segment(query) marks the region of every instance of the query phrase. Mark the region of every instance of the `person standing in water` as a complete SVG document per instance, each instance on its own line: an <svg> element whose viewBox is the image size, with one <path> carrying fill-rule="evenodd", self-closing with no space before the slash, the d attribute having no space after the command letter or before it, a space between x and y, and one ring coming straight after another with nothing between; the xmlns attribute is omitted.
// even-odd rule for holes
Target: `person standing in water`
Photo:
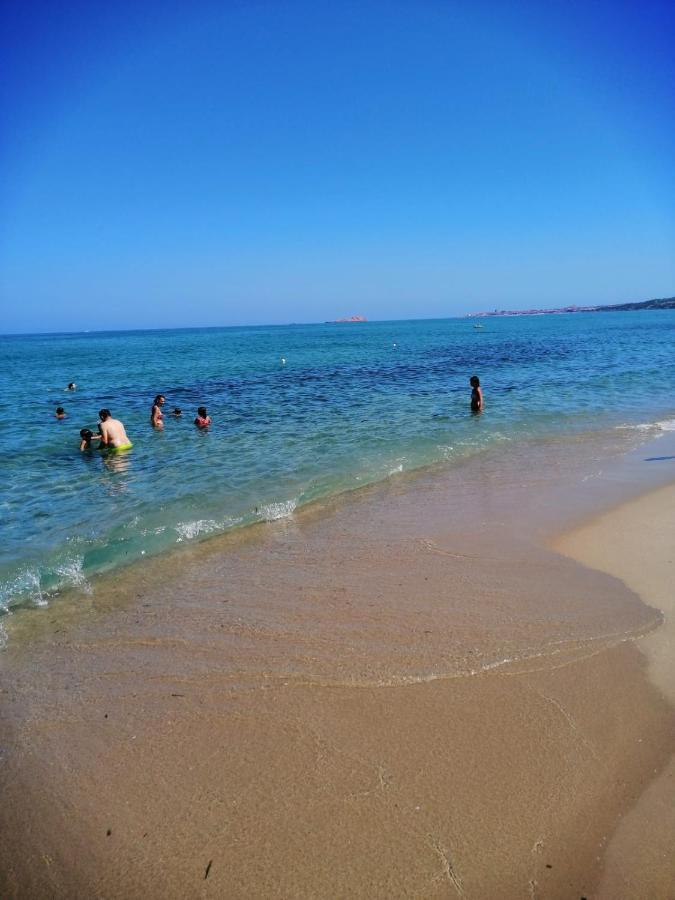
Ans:
<svg viewBox="0 0 675 900"><path fill-rule="evenodd" d="M197 411L197 416L194 421L194 423L197 427L202 429L206 428L211 425L211 417L208 415L206 407L200 406Z"/></svg>
<svg viewBox="0 0 675 900"><path fill-rule="evenodd" d="M101 437L99 447L103 450L118 451L131 449L132 444L127 435L124 426L122 422L113 418L109 409L101 409L99 413L100 422L99 427Z"/></svg>
<svg viewBox="0 0 675 900"><path fill-rule="evenodd" d="M475 413L482 412L484 404L482 391L480 385L480 379L475 375L470 378L471 392L471 411Z"/></svg>
<svg viewBox="0 0 675 900"><path fill-rule="evenodd" d="M150 417L151 425L155 428L163 428L163 414L161 408L165 401L164 395L158 394L154 399Z"/></svg>

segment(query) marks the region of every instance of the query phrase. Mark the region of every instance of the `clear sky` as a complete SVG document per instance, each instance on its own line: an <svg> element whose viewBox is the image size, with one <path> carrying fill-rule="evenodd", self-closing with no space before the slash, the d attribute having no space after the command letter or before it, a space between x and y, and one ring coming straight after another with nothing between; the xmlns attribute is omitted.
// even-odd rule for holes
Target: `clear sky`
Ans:
<svg viewBox="0 0 675 900"><path fill-rule="evenodd" d="M2 13L0 273L0 332L320 321L354 313L375 319L457 315L473 310L625 301L675 295L675 7L672 3L571 0L544 2L292 2L181 2L142 0L108 3L5 0Z"/></svg>

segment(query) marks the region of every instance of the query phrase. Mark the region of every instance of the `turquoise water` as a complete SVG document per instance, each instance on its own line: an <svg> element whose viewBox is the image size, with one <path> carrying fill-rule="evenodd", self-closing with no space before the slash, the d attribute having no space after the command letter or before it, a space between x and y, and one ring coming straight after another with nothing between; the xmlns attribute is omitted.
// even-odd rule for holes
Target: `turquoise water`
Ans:
<svg viewBox="0 0 675 900"><path fill-rule="evenodd" d="M462 459L498 442L511 442L623 427L672 428L675 411L675 311L488 319L477 330L472 320L449 320L1 337L0 422L2 541L0 545L0 612L20 604L41 604L67 586L87 588L87 577L188 541L262 519L277 519L310 501L438 461ZM78 451L80 427L95 428L100 407L109 407L125 424L135 448L115 457ZM468 377L479 374L487 403L483 416L470 415ZM159 391L166 395L164 431L154 431L148 422L152 399ZM206 405L214 421L208 432L200 432L191 424L198 405ZM54 419L56 405L65 406L67 419ZM174 405L185 411L182 420L171 419ZM70 380L78 383L75 393L64 390Z"/></svg>

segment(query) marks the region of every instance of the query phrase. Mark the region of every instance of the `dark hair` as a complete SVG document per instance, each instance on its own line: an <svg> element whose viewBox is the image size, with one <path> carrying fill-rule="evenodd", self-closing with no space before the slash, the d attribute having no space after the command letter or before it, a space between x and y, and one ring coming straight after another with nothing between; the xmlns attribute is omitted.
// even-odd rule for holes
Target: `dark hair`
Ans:
<svg viewBox="0 0 675 900"><path fill-rule="evenodd" d="M56 414L60 414L65 412L64 408L60 406L56 408Z"/></svg>
<svg viewBox="0 0 675 900"><path fill-rule="evenodd" d="M153 403L153 405L158 405L159 401L161 400L165 400L165 395L161 394L159 394L155 396Z"/></svg>
<svg viewBox="0 0 675 900"><path fill-rule="evenodd" d="M72 382L68 384L68 389L74 389L75 387L75 383Z"/></svg>
<svg viewBox="0 0 675 900"><path fill-rule="evenodd" d="M99 410L99 418L105 421L106 419L111 417L111 413L109 409L104 408L104 409Z"/></svg>
<svg viewBox="0 0 675 900"><path fill-rule="evenodd" d="M207 417L207 411L206 407L202 406L200 406L197 411L198 416L205 418Z"/></svg>
<svg viewBox="0 0 675 900"><path fill-rule="evenodd" d="M173 409L173 414L176 415L182 414L182 412L181 408L177 407Z"/></svg>
<svg viewBox="0 0 675 900"><path fill-rule="evenodd" d="M479 376L473 375L470 379L470 383L472 387L476 388L480 386L480 381L478 377Z"/></svg>
<svg viewBox="0 0 675 900"><path fill-rule="evenodd" d="M93 432L88 429L84 428L80 430L80 437L85 440L90 441L93 436Z"/></svg>

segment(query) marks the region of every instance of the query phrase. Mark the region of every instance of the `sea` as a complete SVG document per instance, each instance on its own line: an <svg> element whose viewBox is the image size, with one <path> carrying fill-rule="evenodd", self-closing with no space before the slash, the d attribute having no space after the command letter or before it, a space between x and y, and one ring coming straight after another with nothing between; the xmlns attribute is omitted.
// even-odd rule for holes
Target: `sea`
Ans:
<svg viewBox="0 0 675 900"><path fill-rule="evenodd" d="M65 591L91 591L92 577L229 530L290 516L306 504L432 465L452 466L487 450L504 452L524 442L583 439L584 435L621 435L630 430L650 436L675 429L675 310L276 326L0 336L0 503L2 530L0 545L0 618L21 607L47 606ZM125 424L134 448L114 455L78 449L80 428L96 430L99 409L106 407ZM480 377L486 407L480 415L470 413L470 376ZM155 431L150 424L151 404L158 392L166 395L164 429ZM198 430L192 422L201 404L213 419L209 430ZM66 419L55 418L56 406L64 406Z"/></svg>

